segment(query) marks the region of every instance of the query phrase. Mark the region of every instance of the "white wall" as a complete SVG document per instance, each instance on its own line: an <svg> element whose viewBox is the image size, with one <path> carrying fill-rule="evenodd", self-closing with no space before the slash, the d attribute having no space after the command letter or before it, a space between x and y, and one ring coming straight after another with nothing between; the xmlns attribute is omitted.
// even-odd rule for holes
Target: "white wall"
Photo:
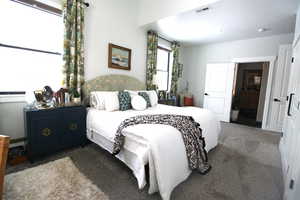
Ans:
<svg viewBox="0 0 300 200"><path fill-rule="evenodd" d="M295 37L294 42L296 42L296 41L300 36L300 6L299 6L297 14L296 24L295 29Z"/></svg>
<svg viewBox="0 0 300 200"><path fill-rule="evenodd" d="M87 81L100 75L115 73L113 74L124 74L136 77L141 81L145 81L146 55L146 31L139 28L137 24L138 14L138 0L123 1L117 0L89 0L90 6L86 8L85 19L85 76ZM114 69L108 69L108 43L111 43L132 49L132 54L131 69L130 71Z"/></svg>
<svg viewBox="0 0 300 200"><path fill-rule="evenodd" d="M185 47L182 52L183 56L184 72L184 81L181 82L185 84L188 80L190 85L189 90L194 96L196 106L203 106L203 98L205 83L206 63L223 62L231 62L233 58L251 57L272 56L276 56L278 53L278 48L280 44L285 44L292 43L293 39L293 34L285 34L274 36L243 40L212 44L197 46Z"/></svg>

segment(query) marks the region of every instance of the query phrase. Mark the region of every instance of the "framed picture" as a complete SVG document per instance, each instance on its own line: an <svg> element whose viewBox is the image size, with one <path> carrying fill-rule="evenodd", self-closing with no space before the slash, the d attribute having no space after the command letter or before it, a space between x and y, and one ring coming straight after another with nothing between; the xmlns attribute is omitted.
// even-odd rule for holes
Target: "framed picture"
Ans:
<svg viewBox="0 0 300 200"><path fill-rule="evenodd" d="M158 92L158 96L159 100L163 100L166 99L166 91L160 90Z"/></svg>
<svg viewBox="0 0 300 200"><path fill-rule="evenodd" d="M262 71L263 70L244 70L244 77L243 88L246 90L251 90L256 89L254 90L259 90L261 85Z"/></svg>
<svg viewBox="0 0 300 200"><path fill-rule="evenodd" d="M130 70L131 66L131 49L119 46L109 43L109 48L108 67L111 68L127 70Z"/></svg>

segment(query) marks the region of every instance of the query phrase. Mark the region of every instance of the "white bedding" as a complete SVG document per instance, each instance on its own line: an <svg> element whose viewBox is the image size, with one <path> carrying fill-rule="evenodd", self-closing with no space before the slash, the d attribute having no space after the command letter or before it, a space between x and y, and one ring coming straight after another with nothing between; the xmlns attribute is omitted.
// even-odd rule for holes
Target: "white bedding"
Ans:
<svg viewBox="0 0 300 200"><path fill-rule="evenodd" d="M125 163L133 172L138 181L138 185L140 189L146 185L144 164L149 163L149 168L150 182L149 193L153 193L159 191L164 200L168 200L172 191L178 184L186 179L191 172L188 167L187 158L183 141L181 137L181 133L176 129L170 126L155 124L139 124L141 125L130 126L124 130L126 136L125 139L124 149L116 156ZM87 117L87 130L88 138L110 152L112 152L113 143L116 131L121 122L127 118L138 115L153 114L176 114L193 116L195 120L199 123L202 130L203 137L205 137L206 147L207 152L218 144L218 137L220 130L220 123L214 115L214 114L207 110L194 107L180 107L168 106L160 104L143 111L137 111L133 110L109 112L103 110L89 109Z"/></svg>

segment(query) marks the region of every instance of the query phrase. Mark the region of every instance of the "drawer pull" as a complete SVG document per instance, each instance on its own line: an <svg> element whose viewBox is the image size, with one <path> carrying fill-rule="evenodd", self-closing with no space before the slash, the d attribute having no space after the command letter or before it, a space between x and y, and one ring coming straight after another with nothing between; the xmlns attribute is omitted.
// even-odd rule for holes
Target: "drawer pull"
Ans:
<svg viewBox="0 0 300 200"><path fill-rule="evenodd" d="M42 131L42 135L47 137L51 135L51 129L48 128L44 128Z"/></svg>
<svg viewBox="0 0 300 200"><path fill-rule="evenodd" d="M77 130L78 126L76 123L71 123L69 126L69 130L73 131Z"/></svg>

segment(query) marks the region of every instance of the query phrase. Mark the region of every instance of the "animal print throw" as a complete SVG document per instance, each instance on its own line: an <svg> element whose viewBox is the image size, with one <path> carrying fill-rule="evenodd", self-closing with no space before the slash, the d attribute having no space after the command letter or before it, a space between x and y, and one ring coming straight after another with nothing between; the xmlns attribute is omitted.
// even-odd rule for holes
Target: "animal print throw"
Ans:
<svg viewBox="0 0 300 200"><path fill-rule="evenodd" d="M122 133L122 130L130 126L141 124L159 124L168 125L173 127L177 129L181 133L185 146L188 160L189 168L192 170L198 170L202 174L206 174L211 168L207 161L207 153L205 149L205 141L202 135L202 130L199 123L195 122L195 120L190 116L175 115L167 114L158 114L154 115L142 115L129 118L124 120L119 126L116 134L114 140L114 145L113 154L116 155L120 152L124 144L125 137Z"/></svg>

